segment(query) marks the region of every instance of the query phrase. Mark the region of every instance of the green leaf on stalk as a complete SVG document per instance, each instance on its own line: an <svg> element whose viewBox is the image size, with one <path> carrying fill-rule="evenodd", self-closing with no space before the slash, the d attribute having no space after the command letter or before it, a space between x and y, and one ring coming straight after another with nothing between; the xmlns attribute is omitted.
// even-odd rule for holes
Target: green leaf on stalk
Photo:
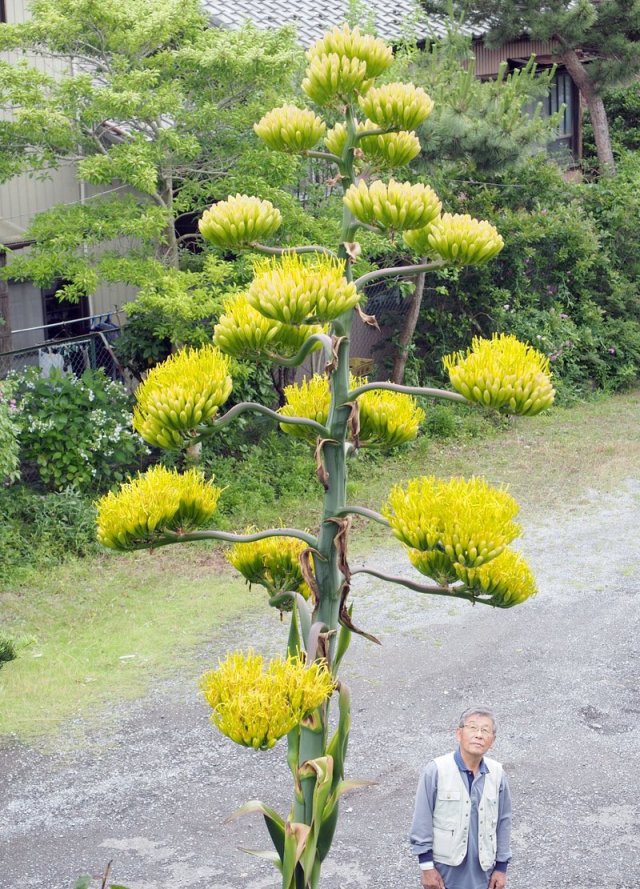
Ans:
<svg viewBox="0 0 640 889"><path fill-rule="evenodd" d="M281 861L283 861L285 852L285 823L281 816L272 808L266 805L259 800L250 800L233 813L226 818L226 822L234 821L247 814L259 813L263 815L271 838L277 853Z"/></svg>

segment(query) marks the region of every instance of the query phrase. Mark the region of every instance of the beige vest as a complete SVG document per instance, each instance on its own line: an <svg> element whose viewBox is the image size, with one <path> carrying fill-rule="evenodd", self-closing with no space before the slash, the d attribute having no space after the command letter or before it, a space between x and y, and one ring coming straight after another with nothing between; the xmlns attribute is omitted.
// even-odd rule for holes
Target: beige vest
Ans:
<svg viewBox="0 0 640 889"><path fill-rule="evenodd" d="M457 867L463 860L467 852L471 805L467 782L460 772L454 758L454 753L435 758L438 774L437 798L433 816L433 857L436 862ZM485 777L484 786L478 809L478 843L480 864L483 870L492 870L496 860L499 791L503 770L501 764L485 756L484 761L489 770Z"/></svg>

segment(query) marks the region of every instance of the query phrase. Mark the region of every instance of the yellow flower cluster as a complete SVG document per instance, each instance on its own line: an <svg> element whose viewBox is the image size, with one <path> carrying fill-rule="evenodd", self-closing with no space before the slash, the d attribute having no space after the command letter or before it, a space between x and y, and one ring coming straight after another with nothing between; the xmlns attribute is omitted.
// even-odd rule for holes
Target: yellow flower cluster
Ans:
<svg viewBox="0 0 640 889"><path fill-rule="evenodd" d="M360 442L364 445L394 447L414 439L425 416L423 411L411 395L383 390L370 390L359 396ZM305 380L299 385L286 386L284 392L286 403L278 412L283 416L297 416L315 420L323 425L327 423L331 399L329 381L325 375L315 375L309 380ZM281 423L281 429L288 434L312 443L316 441L316 434L303 426ZM350 377L350 385L353 389L367 382L366 378Z"/></svg>
<svg viewBox="0 0 640 889"><path fill-rule="evenodd" d="M229 359L211 344L198 349L186 348L174 354L153 368L135 393L137 404L134 410L133 426L147 442L166 449L179 449L188 441L189 433L201 424L210 421L216 414L219 406L227 400L232 390L232 381L229 375Z"/></svg>
<svg viewBox="0 0 640 889"><path fill-rule="evenodd" d="M367 35L361 34L358 27L352 29L346 24L341 28L336 28L326 34L306 52L309 63L302 85L304 91L316 104L324 105L350 101L354 94L366 92L374 78L388 69L393 61L393 51L383 40Z"/></svg>
<svg viewBox="0 0 640 889"><path fill-rule="evenodd" d="M440 215L441 203L435 192L428 186L422 184L400 183L391 179L388 184L378 180L368 185L362 180L357 184L352 184L346 192L343 199L345 204L355 217L365 224L378 225L397 231L419 228L427 225Z"/></svg>
<svg viewBox="0 0 640 889"><path fill-rule="evenodd" d="M351 29L346 23L342 27L337 27L327 33L308 50L307 56L310 61L316 58L332 54L336 54L351 59L355 58L364 61L366 66L366 78L373 78L383 73L393 64L393 50L384 41L371 35L361 34L359 27Z"/></svg>
<svg viewBox="0 0 640 889"><path fill-rule="evenodd" d="M311 591L304 580L300 566L299 557L306 547L304 542L295 538L276 536L253 542L236 544L227 554L227 559L245 578L249 584L258 584L263 586L272 594L285 591L300 592L305 598L309 597Z"/></svg>
<svg viewBox="0 0 640 889"><path fill-rule="evenodd" d="M377 126L384 129L405 130L413 130L423 122L430 114L434 106L433 101L423 89L410 83L389 83L376 88L372 86L358 101L363 113Z"/></svg>
<svg viewBox="0 0 640 889"><path fill-rule="evenodd" d="M521 555L509 549L505 549L497 558L477 568L468 568L459 564L455 565L456 574L469 590L478 594L491 596L491 604L501 607L511 607L522 602L536 594L537 588L534 576L528 564Z"/></svg>
<svg viewBox="0 0 640 889"><path fill-rule="evenodd" d="M345 263L319 254L308 260L296 254L287 254L279 259L266 259L258 261L255 266L255 275L247 293L248 302L264 316L288 325L296 325L311 321L323 323L330 322L357 304L359 295L354 284L344 277Z"/></svg>
<svg viewBox="0 0 640 889"><path fill-rule="evenodd" d="M531 346L521 342L511 335L495 335L490 339L474 338L471 347L466 353L460 352L444 357L443 362L453 386L468 400L516 414L534 416L552 405L555 395L555 391L552 384L548 358Z"/></svg>
<svg viewBox="0 0 640 889"><path fill-rule="evenodd" d="M412 549L422 551L435 551L449 559L448 580L456 579L454 563L467 567L477 567L496 558L521 531L520 527L514 520L519 510L517 503L505 490L490 487L484 479L474 478L467 480L459 477L444 481L431 476L409 480L406 489L399 485L394 486L382 511L389 521L395 536ZM423 560L416 554L409 554L419 571L431 566L432 558ZM447 566L445 559L433 557L441 572Z"/></svg>
<svg viewBox="0 0 640 889"><path fill-rule="evenodd" d="M280 212L270 201L247 195L237 194L213 205L210 209L205 211L199 222L199 229L204 239L218 247L232 249L238 249L269 238L280 227L282 220Z"/></svg>
<svg viewBox="0 0 640 889"><path fill-rule="evenodd" d="M378 389L365 392L358 399L360 414L360 439L363 444L378 444L388 447L394 447L410 441L416 438L419 428L425 417L425 413L418 405L414 397L407 394Z"/></svg>
<svg viewBox="0 0 640 889"><path fill-rule="evenodd" d="M310 380L305 379L298 385L294 384L284 387L284 394L286 403L278 410L283 417L291 416L302 417L313 420L323 425L327 422L330 406L331 398L329 382L325 375L315 374ZM283 423L279 426L285 433L308 442L314 444L318 434L305 426Z"/></svg>
<svg viewBox="0 0 640 889"><path fill-rule="evenodd" d="M364 137L359 143L367 159L376 162L380 165L393 168L405 166L420 153L421 148L419 138L412 132L403 131L381 135ZM376 129L375 124L367 121L366 128Z"/></svg>
<svg viewBox="0 0 640 889"><path fill-rule="evenodd" d="M225 301L224 311L214 328L213 343L223 352L239 359L257 358L263 357L266 352L287 358L295 355L309 337L325 330L321 325L309 325L299 326L285 325L267 318L251 306L244 292L232 296ZM311 351L322 347L319 342Z"/></svg>
<svg viewBox="0 0 640 889"><path fill-rule="evenodd" d="M452 214L445 213L429 227L425 237L432 250L444 259L460 265L477 265L485 263L497 255L504 247L503 239L494 226L487 221L475 219L468 215Z"/></svg>
<svg viewBox="0 0 640 889"><path fill-rule="evenodd" d="M117 493L111 492L99 500L97 506L97 534L99 542L107 547L119 550L126 550L145 545L152 545L166 530L188 532L206 525L215 511L221 490L205 480L201 472L192 469L183 474L157 465L135 479L123 485Z"/></svg>
<svg viewBox="0 0 640 889"><path fill-rule="evenodd" d="M268 111L254 127L256 133L271 149L294 153L313 149L323 137L326 131L326 123L313 112L307 109L301 109L292 105L285 105Z"/></svg>
<svg viewBox="0 0 640 889"><path fill-rule="evenodd" d="M334 682L325 662L314 662L307 667L299 657L277 658L265 665L261 656L250 650L246 654L239 652L231 653L217 668L204 674L200 680L200 686L206 701L213 710L211 721L225 735L238 744L256 749L268 749L274 746L278 739L286 735L306 717L327 700L334 688Z"/></svg>

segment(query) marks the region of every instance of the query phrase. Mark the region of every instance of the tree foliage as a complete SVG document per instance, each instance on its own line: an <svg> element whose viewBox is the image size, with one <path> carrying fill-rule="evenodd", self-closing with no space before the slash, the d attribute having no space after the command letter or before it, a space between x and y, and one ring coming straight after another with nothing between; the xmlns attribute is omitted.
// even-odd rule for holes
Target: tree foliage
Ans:
<svg viewBox="0 0 640 889"><path fill-rule="evenodd" d="M533 0L477 0L466 11L470 21L486 24L490 22L487 38L488 45L498 46L527 34L533 40L554 41L558 61L565 65L581 93L589 109L598 151L599 164L602 172L613 172L615 168L602 94L607 88L628 83L640 73L640 0L551 0L543 5ZM425 0L428 8L442 10L443 0ZM457 7L466 7L467 3L457 3Z"/></svg>
<svg viewBox="0 0 640 889"><path fill-rule="evenodd" d="M60 295L73 299L93 290L101 280L132 282L149 274L151 262L157 263L156 279L167 266L179 268L181 254L194 238L189 221L223 193L242 188L258 194L271 192L296 171L299 160L273 154L247 135L251 123L268 107L289 93L291 78L302 60L291 29L258 33L250 26L230 33L210 26L197 0L116 0L106 5L87 0L33 0L31 20L1 27L0 50L12 50L48 60L52 73L43 73L26 60L17 65L0 61L0 106L6 114L0 126L0 182L22 172L45 177L62 164L75 163L78 177L88 190L85 202L58 206L36 217L26 236L36 242L27 257L12 257L5 274L18 279L30 279L43 286L59 279L67 283ZM293 213L294 227L301 218Z"/></svg>

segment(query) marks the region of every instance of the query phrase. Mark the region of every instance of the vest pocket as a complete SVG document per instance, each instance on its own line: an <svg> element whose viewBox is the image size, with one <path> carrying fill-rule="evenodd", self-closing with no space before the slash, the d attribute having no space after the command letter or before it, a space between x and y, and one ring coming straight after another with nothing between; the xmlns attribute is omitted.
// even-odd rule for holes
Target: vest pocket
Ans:
<svg viewBox="0 0 640 889"><path fill-rule="evenodd" d="M437 800L433 816L433 822L434 830L441 830L450 835L458 826L460 819L460 811L461 791L446 791L438 792Z"/></svg>

